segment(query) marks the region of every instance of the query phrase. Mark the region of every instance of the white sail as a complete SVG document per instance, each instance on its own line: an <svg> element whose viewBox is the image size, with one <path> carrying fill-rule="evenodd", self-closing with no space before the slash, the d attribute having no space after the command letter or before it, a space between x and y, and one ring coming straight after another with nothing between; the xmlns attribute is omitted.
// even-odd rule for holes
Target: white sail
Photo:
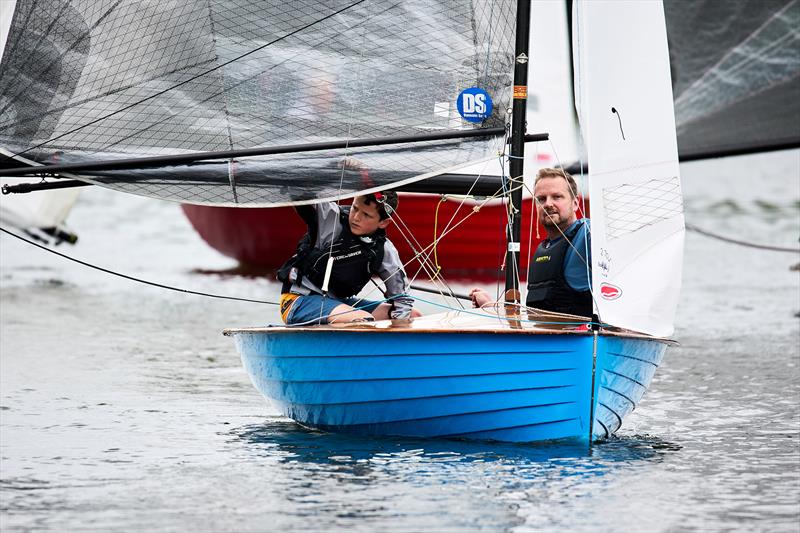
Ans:
<svg viewBox="0 0 800 533"><path fill-rule="evenodd" d="M64 190L42 191L22 194L4 195L0 198L0 224L7 224L20 229L27 230L38 228L61 228L80 194L78 189L66 189ZM20 180L1 178L0 185L19 185Z"/></svg>
<svg viewBox="0 0 800 533"><path fill-rule="evenodd" d="M680 287L684 236L683 206L677 157L677 147L666 30L662 3L657 1L592 1L577 1L575 12L575 40L576 91L579 107L579 118L587 147L590 184L592 231L592 282L595 305L602 322L659 336L671 336Z"/></svg>
<svg viewBox="0 0 800 533"><path fill-rule="evenodd" d="M0 197L0 224L6 224L24 230L32 230L36 228L56 228L60 229L73 206L79 194L77 189L51 191L5 196ZM0 0L0 63L2 62L17 2L13 0ZM7 179L0 179L0 185L18 185L19 180ZM0 149L0 156L11 156L10 152ZM0 104L4 103L0 98Z"/></svg>
<svg viewBox="0 0 800 533"><path fill-rule="evenodd" d="M526 109L527 133L548 132L551 142L526 145L525 168L567 166L578 159L577 134L571 90L570 47L568 32L568 11L562 2L533 2L531 6L529 56L529 85Z"/></svg>
<svg viewBox="0 0 800 533"><path fill-rule="evenodd" d="M3 53L5 49L12 20L16 5L16 0L2 0L0 3L0 61L2 61Z"/></svg>

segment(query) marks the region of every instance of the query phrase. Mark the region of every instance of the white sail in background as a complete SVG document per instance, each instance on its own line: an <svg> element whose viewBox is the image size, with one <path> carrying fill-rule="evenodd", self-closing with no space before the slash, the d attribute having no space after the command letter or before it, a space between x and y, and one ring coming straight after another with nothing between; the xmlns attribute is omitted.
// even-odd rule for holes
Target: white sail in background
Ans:
<svg viewBox="0 0 800 533"><path fill-rule="evenodd" d="M5 49L12 20L16 5L16 0L2 0L0 3L0 61L2 61L3 56L3 52Z"/></svg>
<svg viewBox="0 0 800 533"><path fill-rule="evenodd" d="M527 133L546 132L550 134L550 142L526 145L525 167L535 169L544 166L555 167L569 165L578 159L577 133L572 96L570 60L570 47L568 31L568 11L562 2L533 2L531 6L529 54L529 76L530 80L526 110Z"/></svg>
<svg viewBox="0 0 800 533"><path fill-rule="evenodd" d="M591 197L593 293L600 320L610 324L659 336L670 336L680 291L684 233L683 206L677 157L677 147L666 30L662 3L655 1L592 1L577 2L575 12L575 60L579 118L587 147Z"/></svg>
<svg viewBox="0 0 800 533"><path fill-rule="evenodd" d="M0 198L0 224L6 224L24 230L30 230L36 228L61 228L75 203L79 195L79 189L67 189L63 190L43 191L22 194L4 195ZM16 185L21 181L4 178L0 180L0 185Z"/></svg>
<svg viewBox="0 0 800 533"><path fill-rule="evenodd" d="M35 228L60 228L63 224L79 194L77 189L51 191L3 196L0 200L0 223L27 230ZM0 0L0 62L2 59L17 0ZM0 185L17 185L20 180L2 179ZM0 154L5 155L11 154L0 150Z"/></svg>

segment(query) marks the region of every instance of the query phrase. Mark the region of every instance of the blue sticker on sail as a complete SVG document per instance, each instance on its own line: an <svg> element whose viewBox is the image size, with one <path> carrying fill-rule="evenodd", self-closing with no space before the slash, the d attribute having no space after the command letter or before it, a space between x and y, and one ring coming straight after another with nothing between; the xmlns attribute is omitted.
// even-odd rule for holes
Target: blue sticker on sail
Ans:
<svg viewBox="0 0 800 533"><path fill-rule="evenodd" d="M468 122L477 123L481 122L490 116L492 111L493 105L490 95L484 90L477 87L472 87L462 91L459 95L457 101L457 109L460 115Z"/></svg>

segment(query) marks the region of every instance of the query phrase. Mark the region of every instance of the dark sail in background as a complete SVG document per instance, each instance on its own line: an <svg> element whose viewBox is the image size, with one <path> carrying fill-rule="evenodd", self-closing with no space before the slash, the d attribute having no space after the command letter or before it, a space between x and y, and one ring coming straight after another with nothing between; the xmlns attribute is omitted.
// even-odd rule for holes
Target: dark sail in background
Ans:
<svg viewBox="0 0 800 533"><path fill-rule="evenodd" d="M509 0L487 3L468 0L404 1L305 1L201 0L157 3L110 0L77 3L64 0L18 0L0 68L0 153L45 163L67 163L389 136L403 136L453 130L503 126L510 99L513 58L513 3ZM499 139L473 138L253 158L145 170L108 172L93 178L95 182L127 192L191 203L271 205L337 196L414 179L496 154ZM459 119L455 99L463 89L480 86L494 98L494 114L479 126Z"/></svg>
<svg viewBox="0 0 800 533"><path fill-rule="evenodd" d="M800 146L800 0L665 0L664 4L670 49L677 132L680 158L684 160Z"/></svg>

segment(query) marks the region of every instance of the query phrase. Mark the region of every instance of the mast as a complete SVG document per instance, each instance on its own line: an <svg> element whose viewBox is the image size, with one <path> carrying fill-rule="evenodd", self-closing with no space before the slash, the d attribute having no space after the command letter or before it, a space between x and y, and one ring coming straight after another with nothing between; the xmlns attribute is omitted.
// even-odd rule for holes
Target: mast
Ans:
<svg viewBox="0 0 800 533"><path fill-rule="evenodd" d="M510 178L509 187L515 190L507 198L509 224L507 234L505 301L512 304L520 303L519 278L519 263L521 223L522 188L516 186L522 182L525 133L526 129L525 119L527 99L528 53L530 14L530 0L518 0L516 26L515 60L512 117L511 122L511 141Z"/></svg>

